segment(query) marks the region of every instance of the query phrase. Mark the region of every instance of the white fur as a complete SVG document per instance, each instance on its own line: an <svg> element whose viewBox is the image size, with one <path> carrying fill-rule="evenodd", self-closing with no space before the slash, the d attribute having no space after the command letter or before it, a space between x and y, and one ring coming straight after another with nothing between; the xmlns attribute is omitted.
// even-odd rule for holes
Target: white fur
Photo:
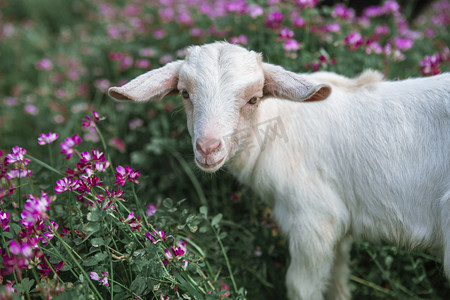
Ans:
<svg viewBox="0 0 450 300"><path fill-rule="evenodd" d="M411 249L420 248L429 250L442 258L446 277L450 277L450 74L394 82L384 81L379 73L372 71L364 73L357 79L350 79L331 73L295 74L273 65L262 63L260 55L226 43L191 47L186 60L147 73L121 88L111 88L110 95L120 99L141 100L158 98L174 91L187 90L191 98L184 101L196 162L201 169L212 173L226 164L239 180L253 187L264 199L273 200L274 214L283 232L288 236L291 261L286 280L289 299L350 299L347 283L349 252L352 238L363 238L373 241L386 241ZM221 141L205 153L199 146L199 138L204 142ZM259 104L251 105L246 102L253 97L260 97ZM272 138L262 132L278 131L278 135Z"/></svg>

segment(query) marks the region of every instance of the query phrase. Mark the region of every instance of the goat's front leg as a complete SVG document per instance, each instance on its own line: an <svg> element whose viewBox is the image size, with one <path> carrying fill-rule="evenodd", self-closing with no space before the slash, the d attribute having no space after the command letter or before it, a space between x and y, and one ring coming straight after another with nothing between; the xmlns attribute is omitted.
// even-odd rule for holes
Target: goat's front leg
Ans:
<svg viewBox="0 0 450 300"><path fill-rule="evenodd" d="M291 206L281 208L276 205L275 210L275 217L277 218L281 228L288 236L291 261L286 277L286 283L288 298L292 300L316 300L323 299L329 288L329 283L334 270L334 266L336 255L336 250L339 242L342 238L344 232L342 224L337 216L333 212L308 208L298 211ZM337 299L344 299L346 295L335 295ZM333 276L346 276L349 274L333 274Z"/></svg>

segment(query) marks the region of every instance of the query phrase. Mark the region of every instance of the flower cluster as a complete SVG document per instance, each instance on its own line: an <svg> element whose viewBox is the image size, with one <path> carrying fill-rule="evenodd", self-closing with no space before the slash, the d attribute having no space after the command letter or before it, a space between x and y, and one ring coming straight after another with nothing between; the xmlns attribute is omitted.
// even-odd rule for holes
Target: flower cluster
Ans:
<svg viewBox="0 0 450 300"><path fill-rule="evenodd" d="M25 157L27 151L23 148L17 147L19 146L14 146L11 153L6 156L2 165L2 175L6 172L5 176L7 179L20 178L31 176L32 172L31 170L27 169L27 165L29 164L30 160ZM9 169L6 168L7 165L11 165Z"/></svg>
<svg viewBox="0 0 450 300"><path fill-rule="evenodd" d="M62 154L66 155L66 159L70 159L75 152L76 154L76 150L73 148L82 142L82 139L76 134L71 137L66 138L64 142L60 144Z"/></svg>
<svg viewBox="0 0 450 300"><path fill-rule="evenodd" d="M49 132L48 134L44 134L42 133L38 139L39 146L40 145L50 144L52 143L58 138L58 134L56 133Z"/></svg>
<svg viewBox="0 0 450 300"><path fill-rule="evenodd" d="M421 72L422 74L427 76L439 74L440 72L440 65L446 62L450 62L450 52L449 48L446 47L441 53L436 53L430 56L426 56L425 58L421 60L420 64Z"/></svg>
<svg viewBox="0 0 450 300"><path fill-rule="evenodd" d="M140 175L140 171L136 171L128 166L123 167L119 165L116 169L117 172L115 174L116 180L114 184L122 186L128 181L135 184L139 184L139 183L138 179Z"/></svg>
<svg viewBox="0 0 450 300"><path fill-rule="evenodd" d="M119 218L120 221L124 224L125 224L129 225L130 229L135 230L139 230L139 229L141 226L141 220L139 216L134 217L134 212L130 212L127 218L125 219Z"/></svg>
<svg viewBox="0 0 450 300"><path fill-rule="evenodd" d="M183 240L181 240L177 242L176 246L171 246L170 249L164 249L165 255L166 260L163 260L164 265L168 264L170 260L179 260L183 257L187 250L186 246L186 242ZM187 260L184 260L185 265L182 267L185 269L187 265Z"/></svg>

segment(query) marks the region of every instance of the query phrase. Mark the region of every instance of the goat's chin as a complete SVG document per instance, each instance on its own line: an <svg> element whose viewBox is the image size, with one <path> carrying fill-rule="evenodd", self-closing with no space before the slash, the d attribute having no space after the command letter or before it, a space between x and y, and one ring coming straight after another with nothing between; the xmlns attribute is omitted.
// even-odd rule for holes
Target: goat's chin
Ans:
<svg viewBox="0 0 450 300"><path fill-rule="evenodd" d="M201 162L198 158L195 158L195 161L197 165L202 171L210 173L216 172L218 170L224 165L226 158L225 156L213 163L205 163Z"/></svg>

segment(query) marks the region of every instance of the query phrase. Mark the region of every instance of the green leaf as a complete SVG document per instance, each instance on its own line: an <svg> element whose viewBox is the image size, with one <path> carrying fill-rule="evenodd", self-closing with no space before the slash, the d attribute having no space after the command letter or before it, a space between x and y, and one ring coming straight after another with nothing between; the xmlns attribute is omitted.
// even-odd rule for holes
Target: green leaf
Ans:
<svg viewBox="0 0 450 300"><path fill-rule="evenodd" d="M221 220L223 216L220 212L219 214L218 214L214 217L213 218L211 222L211 225L215 227L217 227L218 224Z"/></svg>
<svg viewBox="0 0 450 300"><path fill-rule="evenodd" d="M169 198L165 198L167 199L164 199L162 203L164 207L168 208L169 209L173 207L173 200Z"/></svg>
<svg viewBox="0 0 450 300"><path fill-rule="evenodd" d="M208 214L208 210L206 206L202 206L199 208L200 214L204 215L205 219L206 218Z"/></svg>
<svg viewBox="0 0 450 300"><path fill-rule="evenodd" d="M14 237L12 233L13 232L9 232L5 231L1 233L3 234L3 236L9 239L14 239Z"/></svg>
<svg viewBox="0 0 450 300"><path fill-rule="evenodd" d="M101 211L97 210L96 210L89 212L87 215L87 220L92 222L96 222L100 220L102 216L102 215Z"/></svg>
<svg viewBox="0 0 450 300"><path fill-rule="evenodd" d="M140 295L143 293L147 286L146 285L146 280L144 276L138 275L135 280L131 283L130 290L131 290L138 295Z"/></svg>
<svg viewBox="0 0 450 300"><path fill-rule="evenodd" d="M92 246L97 247L105 245L105 243L103 239L104 238L93 238L91 241Z"/></svg>
<svg viewBox="0 0 450 300"><path fill-rule="evenodd" d="M34 284L34 279L25 278L24 277L21 281L20 285L23 287L24 291L24 293L28 293Z"/></svg>
<svg viewBox="0 0 450 300"><path fill-rule="evenodd" d="M104 260L108 257L108 254L103 252L98 252L100 253L95 254L94 258L96 259L98 263L102 262Z"/></svg>
<svg viewBox="0 0 450 300"><path fill-rule="evenodd" d="M95 257L91 257L83 261L83 266L94 266L98 265L98 262L96 258Z"/></svg>

